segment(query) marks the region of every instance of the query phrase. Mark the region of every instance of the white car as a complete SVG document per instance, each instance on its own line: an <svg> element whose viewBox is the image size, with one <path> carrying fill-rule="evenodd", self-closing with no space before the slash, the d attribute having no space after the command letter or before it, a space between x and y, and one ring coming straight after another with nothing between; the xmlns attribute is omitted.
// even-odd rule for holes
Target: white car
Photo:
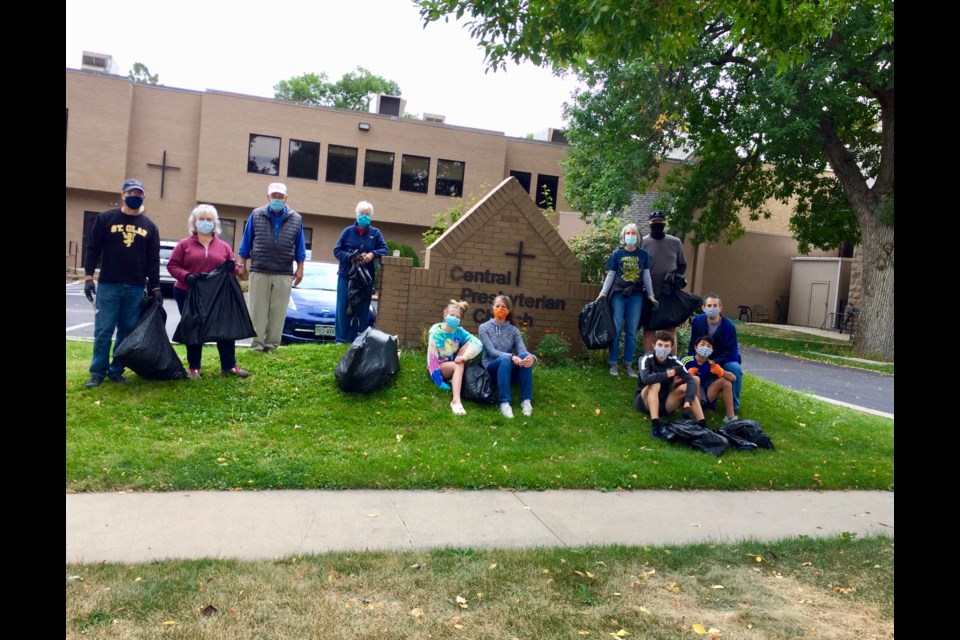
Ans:
<svg viewBox="0 0 960 640"><path fill-rule="evenodd" d="M167 270L167 265L173 250L179 241L160 239L160 281L161 293L171 298L173 294L173 287L176 280Z"/></svg>

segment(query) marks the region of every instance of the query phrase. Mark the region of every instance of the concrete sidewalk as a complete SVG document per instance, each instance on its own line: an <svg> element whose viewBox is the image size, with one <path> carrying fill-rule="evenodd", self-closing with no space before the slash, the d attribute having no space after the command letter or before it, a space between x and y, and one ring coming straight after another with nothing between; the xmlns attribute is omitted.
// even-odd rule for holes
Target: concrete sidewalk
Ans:
<svg viewBox="0 0 960 640"><path fill-rule="evenodd" d="M358 550L414 550L440 547L509 548L620 544L629 545L685 544L699 542L733 542L744 539L772 540L797 535L820 537L850 532L862 537L877 534L894 535L894 493L877 491L814 492L806 491L636 491L626 492L570 491L523 492L505 491L292 491L66 494L66 561L140 563L161 559L231 558L247 560L281 558L289 555Z"/></svg>

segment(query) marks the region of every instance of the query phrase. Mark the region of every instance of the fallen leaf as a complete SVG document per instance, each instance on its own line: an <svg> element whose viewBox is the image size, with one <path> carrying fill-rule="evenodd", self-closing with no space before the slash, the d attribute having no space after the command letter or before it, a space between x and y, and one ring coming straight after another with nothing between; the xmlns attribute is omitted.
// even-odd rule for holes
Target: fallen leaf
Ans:
<svg viewBox="0 0 960 640"><path fill-rule="evenodd" d="M702 635L706 634L706 630L701 624L697 623L696 623L692 625L692 630L697 633L697 634Z"/></svg>
<svg viewBox="0 0 960 640"><path fill-rule="evenodd" d="M422 569L424 565L420 564L421 563L417 563L415 564L410 566L409 568L411 569L418 570Z"/></svg>
<svg viewBox="0 0 960 640"><path fill-rule="evenodd" d="M812 566L812 562L804 562L800 565L803 566Z"/></svg>
<svg viewBox="0 0 960 640"><path fill-rule="evenodd" d="M680 588L674 583L670 583L663 585L664 586L662 587L672 593L679 594L680 592Z"/></svg>
<svg viewBox="0 0 960 640"><path fill-rule="evenodd" d="M403 439L403 435L401 434L396 434L396 438L397 442L399 442Z"/></svg>
<svg viewBox="0 0 960 640"><path fill-rule="evenodd" d="M488 569L492 570L496 568L497 567L497 563L493 563L489 565Z"/></svg>
<svg viewBox="0 0 960 640"><path fill-rule="evenodd" d="M418 618L422 618L426 615L422 608L416 607L418 608L415 608L410 611L410 615Z"/></svg>
<svg viewBox="0 0 960 640"><path fill-rule="evenodd" d="M614 633L610 633L611 636L617 638L622 638L629 637L631 634L624 629L621 628L620 630Z"/></svg>
<svg viewBox="0 0 960 640"><path fill-rule="evenodd" d="M578 630L578 635L583 636L589 636L590 634L590 632L585 630L580 630L579 632Z"/></svg>
<svg viewBox="0 0 960 640"><path fill-rule="evenodd" d="M597 415L600 415L601 411L600 408L595 408L594 412L596 416Z"/></svg>
<svg viewBox="0 0 960 640"><path fill-rule="evenodd" d="M589 571L587 571L585 572L587 577L592 579L595 578L595 574L594 574Z"/></svg>
<svg viewBox="0 0 960 640"><path fill-rule="evenodd" d="M209 617L214 613L218 613L218 609L211 604L206 607L201 611L202 615Z"/></svg>
<svg viewBox="0 0 960 640"><path fill-rule="evenodd" d="M459 607L463 609L468 608L467 600L463 597L458 595L455 599Z"/></svg>
<svg viewBox="0 0 960 640"><path fill-rule="evenodd" d="M724 589L724 586L722 585L717 584L715 585L711 585L711 587L709 588L716 589Z"/></svg>
<svg viewBox="0 0 960 640"><path fill-rule="evenodd" d="M645 607L642 606L638 609L642 612L648 614L650 614L650 611Z"/></svg>
<svg viewBox="0 0 960 640"><path fill-rule="evenodd" d="M301 427L301 425L297 424L296 423L293 427L294 430L300 429Z"/></svg>
<svg viewBox="0 0 960 640"><path fill-rule="evenodd" d="M134 580L135 583L138 583L142 581L142 577L137 576Z"/></svg>
<svg viewBox="0 0 960 640"><path fill-rule="evenodd" d="M176 621L171 620L167 620L162 623L163 625L169 627L174 625L177 624Z"/></svg>
<svg viewBox="0 0 960 640"><path fill-rule="evenodd" d="M377 518L378 516L379 515L375 513L371 513L367 515L369 516L367 517L372 518Z"/></svg>

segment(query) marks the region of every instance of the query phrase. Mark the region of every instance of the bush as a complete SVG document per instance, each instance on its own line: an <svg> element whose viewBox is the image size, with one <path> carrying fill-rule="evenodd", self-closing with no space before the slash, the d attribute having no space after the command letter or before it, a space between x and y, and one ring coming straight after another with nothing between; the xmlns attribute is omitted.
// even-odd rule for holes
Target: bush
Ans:
<svg viewBox="0 0 960 640"><path fill-rule="evenodd" d="M540 362L548 364L558 364L562 365L570 362L569 356L570 346L568 339L561 333L555 333L548 329L541 339L536 349L536 354Z"/></svg>
<svg viewBox="0 0 960 640"><path fill-rule="evenodd" d="M621 219L612 216L593 218L593 228L581 234L570 239L568 244L580 263L581 267L581 282L601 285L606 274L606 263L612 251L620 246L619 234L624 223Z"/></svg>
<svg viewBox="0 0 960 640"><path fill-rule="evenodd" d="M413 266L418 268L420 265L419 257L416 251L409 244L402 244L392 240L388 240L386 243L391 256L395 250L400 250L400 257L411 258L413 262Z"/></svg>

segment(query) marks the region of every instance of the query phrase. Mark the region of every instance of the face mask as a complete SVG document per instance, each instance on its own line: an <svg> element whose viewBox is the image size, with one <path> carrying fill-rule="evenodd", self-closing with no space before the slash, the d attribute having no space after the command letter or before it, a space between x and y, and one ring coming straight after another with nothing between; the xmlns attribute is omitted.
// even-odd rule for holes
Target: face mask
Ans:
<svg viewBox="0 0 960 640"><path fill-rule="evenodd" d="M655 347L655 354L658 359L662 360L669 356L671 349L670 347Z"/></svg>
<svg viewBox="0 0 960 640"><path fill-rule="evenodd" d="M368 215L364 214L360 214L357 218L357 225L361 228L367 228L370 224L372 218Z"/></svg>
<svg viewBox="0 0 960 640"><path fill-rule="evenodd" d="M510 312L508 309L502 308L494 308L493 311L493 315L496 320L501 321L505 320Z"/></svg>
<svg viewBox="0 0 960 640"><path fill-rule="evenodd" d="M460 319L455 316L447 315L444 321L447 326L453 329L459 328L460 324Z"/></svg>
<svg viewBox="0 0 960 640"><path fill-rule="evenodd" d="M139 196L128 196L124 198L124 202L127 207L132 210L139 210L143 203L144 198Z"/></svg>
<svg viewBox="0 0 960 640"><path fill-rule="evenodd" d="M700 357L706 358L711 355L713 350L708 346L697 346L696 351L697 355L702 356Z"/></svg>
<svg viewBox="0 0 960 640"><path fill-rule="evenodd" d="M624 244L631 247L636 245L638 240L636 236L632 235L627 235L624 240Z"/></svg>
<svg viewBox="0 0 960 640"><path fill-rule="evenodd" d="M663 239L665 236L665 225L651 225L651 237L655 239Z"/></svg>
<svg viewBox="0 0 960 640"><path fill-rule="evenodd" d="M284 206L284 200L270 200L270 208L275 212L279 212L283 210Z"/></svg>
<svg viewBox="0 0 960 640"><path fill-rule="evenodd" d="M211 234L215 227L214 221L204 220L199 220L196 224L196 228L199 233L206 234Z"/></svg>
<svg viewBox="0 0 960 640"><path fill-rule="evenodd" d="M708 319L714 319L720 315L720 308L705 308L704 312Z"/></svg>

